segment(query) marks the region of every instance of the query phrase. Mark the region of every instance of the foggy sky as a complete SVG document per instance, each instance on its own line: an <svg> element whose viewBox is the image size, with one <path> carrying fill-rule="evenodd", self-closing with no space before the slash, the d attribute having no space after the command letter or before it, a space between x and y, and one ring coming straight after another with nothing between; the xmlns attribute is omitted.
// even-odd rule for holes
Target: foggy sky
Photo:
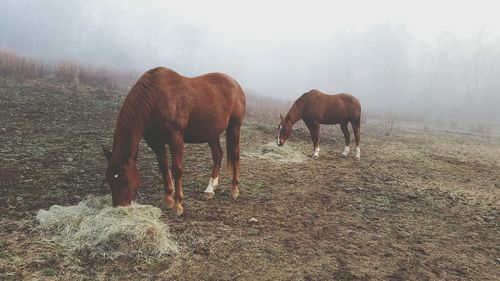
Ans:
<svg viewBox="0 0 500 281"><path fill-rule="evenodd" d="M18 53L52 62L68 59L90 65L105 65L141 72L156 66L167 66L187 76L194 76L207 72L219 71L227 73L237 79L244 88L258 94L291 100L310 89L315 88L329 93L350 92L359 97L365 111L425 115L435 118L500 122L500 23L493 1L414 1L245 1L132 1L0 0L0 49L14 50Z"/></svg>

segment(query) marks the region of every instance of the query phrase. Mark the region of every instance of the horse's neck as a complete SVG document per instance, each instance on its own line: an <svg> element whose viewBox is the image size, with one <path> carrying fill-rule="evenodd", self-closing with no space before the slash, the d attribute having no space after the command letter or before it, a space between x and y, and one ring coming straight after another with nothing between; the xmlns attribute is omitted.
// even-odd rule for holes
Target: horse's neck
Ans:
<svg viewBox="0 0 500 281"><path fill-rule="evenodd" d="M147 116L146 112L141 112L141 114L136 114L130 112L124 113L120 112L115 131L113 145L113 159L115 163L130 163L130 161L136 162L138 149L139 149L139 144L142 138L148 121L146 117Z"/></svg>
<svg viewBox="0 0 500 281"><path fill-rule="evenodd" d="M286 118L292 123L292 125L299 121L302 117L302 115L303 105L301 101L296 101L290 109L288 113Z"/></svg>
<svg viewBox="0 0 500 281"><path fill-rule="evenodd" d="M138 149L140 141L145 130L140 130L139 127L127 129L118 125L115 131L113 150L113 159L116 164L121 163L125 164L131 161L136 162Z"/></svg>

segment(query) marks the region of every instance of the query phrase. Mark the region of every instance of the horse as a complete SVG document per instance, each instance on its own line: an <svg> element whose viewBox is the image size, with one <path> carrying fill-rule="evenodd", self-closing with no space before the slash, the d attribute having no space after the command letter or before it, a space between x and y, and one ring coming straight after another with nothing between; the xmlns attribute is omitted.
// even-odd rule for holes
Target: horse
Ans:
<svg viewBox="0 0 500 281"><path fill-rule="evenodd" d="M162 176L167 208L173 209L178 217L184 213L183 202L184 197L182 189L183 165L183 152L185 143L208 143L211 149L213 162L212 173L203 197L211 200L218 185L220 169L223 156L219 138L222 133L226 131L226 143L228 171L232 172L231 196L235 198L239 195L240 149L240 130L246 110L246 98L241 86L231 77L222 73L210 73L196 77L185 77L170 69L159 67L145 72L130 90L119 112L114 133L112 152L103 145L103 153L108 162L105 177L110 186L113 206L129 206L140 186L140 181L137 165L138 146L142 138L155 153ZM171 172L168 166L166 145L168 145L172 159L172 167Z"/></svg>
<svg viewBox="0 0 500 281"><path fill-rule="evenodd" d="M313 89L300 96L294 103L284 118L280 113L280 123L278 127L278 133L277 142L278 146L282 146L291 134L293 125L301 119L303 120L310 132L313 144L313 153L312 158L319 158L319 134L320 124L329 124L327 125L339 124L344 135L345 139L345 146L342 155L346 158L350 151L350 134L348 128L350 122L354 132L356 148L355 158L360 159L360 150L359 146L360 138L360 129L361 107L360 103L356 97L346 93L331 95L320 92L319 90Z"/></svg>

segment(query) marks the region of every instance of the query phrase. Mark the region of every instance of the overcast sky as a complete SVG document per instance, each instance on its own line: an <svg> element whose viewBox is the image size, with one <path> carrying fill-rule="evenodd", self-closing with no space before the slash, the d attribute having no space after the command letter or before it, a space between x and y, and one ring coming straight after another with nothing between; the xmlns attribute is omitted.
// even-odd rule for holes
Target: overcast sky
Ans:
<svg viewBox="0 0 500 281"><path fill-rule="evenodd" d="M68 59L91 65L106 65L143 72L155 66L166 66L188 76L216 71L225 72L236 78L246 89L263 95L291 99L312 88L317 88L326 92L351 92L361 98L369 109L408 111L417 103L425 108L426 98L445 91L463 98L461 104L467 104L472 92L479 92L496 100L498 93L493 76L500 73L495 63L500 60L500 20L496 1L427 1L262 1L176 1L88 0L84 1L48 0L0 0L0 48L14 50L19 53L53 62ZM389 105L380 101L394 96L398 100ZM445 104L450 96L439 100ZM456 87L457 81L464 84Z"/></svg>
<svg viewBox="0 0 500 281"><path fill-rule="evenodd" d="M319 40L339 30L358 30L363 29L370 25L385 22L391 22L404 25L419 39L432 41L441 32L451 32L461 36L468 36L478 28L486 27L489 31L498 33L500 26L497 1L468 1L434 0L408 1L402 0L352 1L274 1L256 0L250 1L159 1L165 12L170 13L181 21L188 23L194 23L237 43L266 44L276 44L284 41Z"/></svg>

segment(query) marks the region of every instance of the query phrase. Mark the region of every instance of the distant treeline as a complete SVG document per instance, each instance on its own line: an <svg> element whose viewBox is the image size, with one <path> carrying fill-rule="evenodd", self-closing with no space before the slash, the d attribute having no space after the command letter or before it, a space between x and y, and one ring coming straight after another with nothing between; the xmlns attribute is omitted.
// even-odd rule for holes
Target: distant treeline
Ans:
<svg viewBox="0 0 500 281"><path fill-rule="evenodd" d="M0 50L0 77L22 80L31 79L47 79L66 84L77 85L81 83L90 86L111 89L126 88L132 84L137 78L137 73L130 71L121 71L107 67L94 67L84 66L75 62L69 61L61 61L55 64L48 64L38 59L24 57L18 55L12 51Z"/></svg>

